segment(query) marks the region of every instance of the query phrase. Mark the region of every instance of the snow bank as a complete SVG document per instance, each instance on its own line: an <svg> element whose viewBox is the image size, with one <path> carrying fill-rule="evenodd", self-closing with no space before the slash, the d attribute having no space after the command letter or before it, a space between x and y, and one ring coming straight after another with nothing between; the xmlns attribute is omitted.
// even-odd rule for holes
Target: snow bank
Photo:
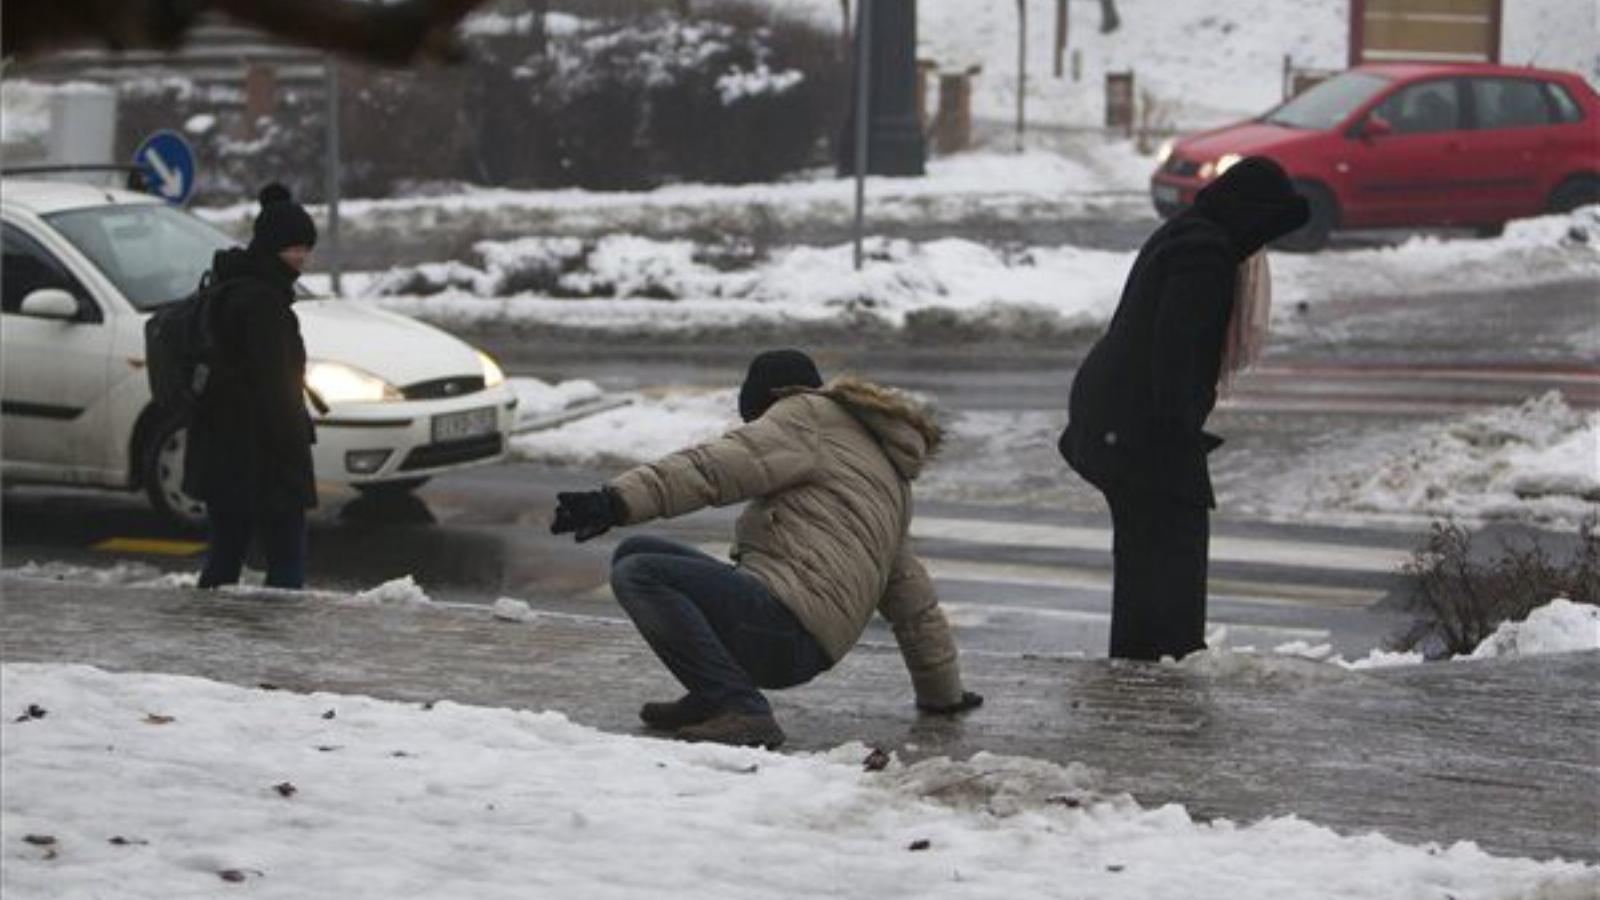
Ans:
<svg viewBox="0 0 1600 900"><path fill-rule="evenodd" d="M1226 627L1220 627L1207 636L1208 648L1166 663L1209 678L1278 683L1312 683L1339 680L1343 671L1361 671L1423 664L1427 661L1421 652L1374 649L1367 656L1351 660L1333 653L1331 645L1294 641L1278 645L1268 654L1249 646L1229 647ZM1451 658L1457 661L1512 658L1600 650L1600 607L1557 598L1531 611L1524 621L1504 622L1469 654Z"/></svg>
<svg viewBox="0 0 1600 900"><path fill-rule="evenodd" d="M531 377L517 377L506 380L518 399L517 415L519 420L533 419L559 413L581 403L599 399L604 393L594 382L583 379L574 379L553 384Z"/></svg>
<svg viewBox="0 0 1600 900"><path fill-rule="evenodd" d="M921 242L879 238L869 240L864 268L856 272L851 245L782 247L762 255L682 240L659 241L634 235L615 235L588 242L573 238L537 238L477 244L480 266L448 261L393 270L369 282L384 307L460 328L508 323L617 331L672 332L798 321L852 329L867 321L888 329L903 329L915 316L941 315L965 329L1023 336L1100 327L1111 316L1135 253L1071 247L998 248L957 238ZM1396 247L1309 255L1274 254L1275 330L1285 336L1304 329L1307 309L1330 300L1511 287L1600 278L1600 206L1513 224L1500 239L1447 241L1418 237Z"/></svg>
<svg viewBox="0 0 1600 900"><path fill-rule="evenodd" d="M1310 486L1309 506L1333 510L1375 513L1402 513L1482 519L1511 518L1570 525L1600 510L1600 412L1582 412L1568 407L1559 391L1513 406L1465 416L1444 423L1423 425L1398 445L1341 452L1351 460L1345 468L1332 471Z"/></svg>
<svg viewBox="0 0 1600 900"><path fill-rule="evenodd" d="M562 426L514 438L511 447L513 455L521 459L580 466L629 466L651 460L688 446L710 440L738 426L736 389L705 391L670 389L664 391L621 395L633 401L629 405L583 418Z"/></svg>
<svg viewBox="0 0 1600 900"><path fill-rule="evenodd" d="M1144 810L1125 797L1099 797L1087 772L984 755L864 772L860 747L822 756L792 756L605 734L572 724L559 715L438 703L430 709L351 696L253 691L192 678L108 673L80 666L9 664L0 669L0 692L18 708L35 703L44 717L0 722L5 792L3 885L6 896L163 898L244 890L261 897L385 898L403 895L495 898L770 898L816 895L844 898L1142 898L1180 893L1192 900L1452 896L1459 900L1582 895L1600 885L1600 870L1578 864L1491 857L1472 844L1407 846L1375 834L1346 838L1289 816L1247 825L1196 822L1178 805Z"/></svg>
<svg viewBox="0 0 1600 900"><path fill-rule="evenodd" d="M1558 598L1532 611L1522 622L1505 622L1475 648L1470 659L1500 658L1595 650L1600 650L1600 607L1588 604L1578 604L1564 598Z"/></svg>
<svg viewBox="0 0 1600 900"><path fill-rule="evenodd" d="M818 170L786 181L737 185L678 184L647 191L521 190L498 188L470 188L455 194L341 202L341 227L392 232L399 238L411 237L420 226L479 234L670 232L754 233L801 226L819 221L848 222L854 210L854 181L836 177L831 170ZM1144 192L1155 161L1137 153L1130 141L1093 136L1079 139L1070 158L1054 152L1003 153L975 152L928 160L926 177L870 177L866 182L869 221L919 224L982 213L1011 219L1023 214L1064 215L1131 200L1142 213L1149 209ZM222 207L196 208L195 213L219 224L247 228L257 210L253 202Z"/></svg>
<svg viewBox="0 0 1600 900"><path fill-rule="evenodd" d="M14 79L2 79L0 83L0 142L10 145L17 145L42 142L47 139L52 126L52 109L54 98L75 94L106 95L110 93L107 87L88 82L45 83Z"/></svg>

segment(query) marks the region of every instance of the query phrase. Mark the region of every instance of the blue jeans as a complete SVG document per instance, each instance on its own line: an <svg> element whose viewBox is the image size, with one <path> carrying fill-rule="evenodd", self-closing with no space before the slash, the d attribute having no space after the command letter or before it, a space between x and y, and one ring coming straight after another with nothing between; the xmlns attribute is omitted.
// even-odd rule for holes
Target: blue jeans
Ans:
<svg viewBox="0 0 1600 900"><path fill-rule="evenodd" d="M259 541L267 561L266 586L275 588L298 589L304 586L307 554L307 531L304 508L273 509L225 501L208 503L208 518L210 537L206 560L199 581L199 588L209 588L237 583L253 538Z"/></svg>
<svg viewBox="0 0 1600 900"><path fill-rule="evenodd" d="M611 573L612 590L651 648L688 692L686 703L709 712L732 711L751 714L770 714L772 708L757 688L783 688L807 682L832 665L822 647L781 602L753 575L692 548L659 537L628 537L615 551Z"/></svg>

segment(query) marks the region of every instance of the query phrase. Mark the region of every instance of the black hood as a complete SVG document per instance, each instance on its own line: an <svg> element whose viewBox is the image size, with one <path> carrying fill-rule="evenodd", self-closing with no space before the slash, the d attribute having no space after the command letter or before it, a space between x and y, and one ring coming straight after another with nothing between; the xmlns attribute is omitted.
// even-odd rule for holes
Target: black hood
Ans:
<svg viewBox="0 0 1600 900"><path fill-rule="evenodd" d="M1310 212L1307 200L1296 191L1284 170L1276 163L1264 157L1249 157L1235 164L1197 194L1193 208L1195 212L1222 227L1233 244L1241 262L1271 242L1296 230L1309 220Z"/></svg>
<svg viewBox="0 0 1600 900"><path fill-rule="evenodd" d="M248 279L265 283L282 292L291 303L295 297L294 284L300 275L274 253L268 253L237 247L233 247L215 252L211 270L213 278L217 281Z"/></svg>

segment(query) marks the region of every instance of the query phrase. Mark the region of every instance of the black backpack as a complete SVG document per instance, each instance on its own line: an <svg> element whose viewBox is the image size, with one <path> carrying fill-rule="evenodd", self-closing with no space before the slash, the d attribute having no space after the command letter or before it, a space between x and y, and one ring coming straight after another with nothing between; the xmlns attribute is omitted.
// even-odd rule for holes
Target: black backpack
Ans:
<svg viewBox="0 0 1600 900"><path fill-rule="evenodd" d="M188 420L203 398L207 386L217 374L216 343L212 327L213 311L227 283L218 283L208 271L196 291L183 299L160 307L144 325L147 373L153 402L169 414Z"/></svg>

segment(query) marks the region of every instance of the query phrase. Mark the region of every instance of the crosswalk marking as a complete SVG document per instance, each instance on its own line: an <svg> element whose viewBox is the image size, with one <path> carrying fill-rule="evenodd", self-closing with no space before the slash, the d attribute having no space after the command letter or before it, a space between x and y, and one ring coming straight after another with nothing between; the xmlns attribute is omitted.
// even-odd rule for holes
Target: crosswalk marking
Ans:
<svg viewBox="0 0 1600 900"><path fill-rule="evenodd" d="M970 561L923 557L922 561L933 577L939 580L1015 586L1092 590L1110 594L1112 581L1110 568L1091 570L1066 566L1048 566ZM1303 607L1310 606L1351 609L1368 607L1384 596L1383 591L1300 584L1245 581L1211 578L1208 583L1208 597L1215 602L1234 602L1258 605Z"/></svg>
<svg viewBox="0 0 1600 900"><path fill-rule="evenodd" d="M1410 556L1410 552L1393 548L1271 539L1243 538L1212 535L1209 554L1214 561L1255 563L1356 572L1388 574L1396 571ZM944 540L982 545L1036 548L1079 549L1111 553L1111 534L1109 530L1086 527L922 516L913 519L911 532L914 537L929 540Z"/></svg>

